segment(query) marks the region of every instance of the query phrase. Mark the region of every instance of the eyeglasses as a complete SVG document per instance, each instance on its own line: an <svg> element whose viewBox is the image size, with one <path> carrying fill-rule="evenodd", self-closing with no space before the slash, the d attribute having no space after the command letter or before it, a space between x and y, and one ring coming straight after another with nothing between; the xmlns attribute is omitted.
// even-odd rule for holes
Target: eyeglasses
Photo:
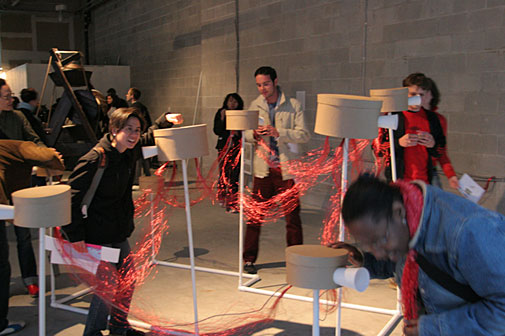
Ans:
<svg viewBox="0 0 505 336"><path fill-rule="evenodd" d="M377 239L373 242L370 244L364 244L362 245L364 249L371 250L377 250L383 248L388 245L390 237L390 221L389 218L386 222L386 229L384 234L381 238Z"/></svg>
<svg viewBox="0 0 505 336"><path fill-rule="evenodd" d="M5 100L9 100L13 98L13 97L12 93L9 93L3 96L0 96L0 98L4 99Z"/></svg>

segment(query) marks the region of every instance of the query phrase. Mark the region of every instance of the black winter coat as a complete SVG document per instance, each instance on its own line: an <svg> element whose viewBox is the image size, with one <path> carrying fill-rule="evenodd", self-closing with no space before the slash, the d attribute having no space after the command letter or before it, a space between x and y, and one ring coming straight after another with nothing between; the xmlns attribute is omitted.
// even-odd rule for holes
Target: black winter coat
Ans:
<svg viewBox="0 0 505 336"><path fill-rule="evenodd" d="M154 145L153 129L172 126L167 122L162 122L163 114L156 122L141 138L136 147L120 154L111 144L112 136L108 133L99 141L98 145L104 148L107 164L93 198L87 210L88 217L84 220L81 210L81 203L92 182L99 165L99 154L93 149L80 158L69 178L69 183L72 189L72 223L62 228L69 241L74 242L83 240L87 243L96 244L106 244L122 242L131 235L134 229L134 207L132 197L132 186L135 173L135 163L141 156L141 146Z"/></svg>

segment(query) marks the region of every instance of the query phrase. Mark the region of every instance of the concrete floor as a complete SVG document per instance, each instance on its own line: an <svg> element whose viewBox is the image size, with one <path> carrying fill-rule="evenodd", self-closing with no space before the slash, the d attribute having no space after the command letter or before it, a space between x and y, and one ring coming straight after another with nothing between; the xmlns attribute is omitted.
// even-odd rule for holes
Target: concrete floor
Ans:
<svg viewBox="0 0 505 336"><path fill-rule="evenodd" d="M198 266L234 271L238 270L238 214L226 214L224 209L207 201L203 201L192 208L194 247ZM166 321L177 323L191 323L194 317L193 312L190 271L169 267L156 266L156 276L136 291L132 305L150 311ZM248 312L262 308L269 296L237 290L238 277L196 272L199 320L219 314ZM276 291L285 283L285 268L284 259L285 237L284 220L266 225L262 230L260 253L257 266L261 280L251 287ZM283 298L280 303L274 321L269 324L259 326L253 331L237 331L235 335L287 335L292 336L312 334L312 303ZM22 286L15 248L14 231L9 227L10 255L12 270L9 317L12 321L21 319L27 322L27 327L17 335L38 335L38 301L29 297ZM175 209L169 217L170 231L164 239L157 259L189 264L187 232L184 209ZM376 335L391 317L387 315L348 309L342 309L342 335ZM387 281L374 280L363 294L350 289L344 289L344 302L394 309L396 300L396 291L390 288ZM69 336L82 335L85 321L84 315L48 307L46 321L47 335ZM305 243L317 245L323 214L321 210L303 208L302 215ZM56 278L57 296L62 297L83 288L69 279L68 274L62 273ZM336 314L320 312L321 335L336 335ZM292 287L288 294L311 296L311 291ZM88 307L89 295L72 302L75 307ZM141 222L130 242L134 243L141 231ZM401 322L391 335L401 335ZM38 240L34 238L34 248L38 247Z"/></svg>

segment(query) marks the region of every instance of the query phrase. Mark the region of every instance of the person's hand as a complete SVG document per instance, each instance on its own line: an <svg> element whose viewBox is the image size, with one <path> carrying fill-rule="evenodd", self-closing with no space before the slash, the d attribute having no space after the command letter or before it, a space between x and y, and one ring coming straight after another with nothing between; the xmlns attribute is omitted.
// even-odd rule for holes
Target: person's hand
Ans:
<svg viewBox="0 0 505 336"><path fill-rule="evenodd" d="M360 267L363 265L364 259L362 252L359 249L352 245L344 242L337 242L330 244L328 247L336 249L345 249L349 252L348 256L348 260L352 265L356 267Z"/></svg>
<svg viewBox="0 0 505 336"><path fill-rule="evenodd" d="M54 148L48 148L51 149L53 151L54 151L55 154L62 163L63 165L64 160L63 162L63 157L61 153L59 152Z"/></svg>
<svg viewBox="0 0 505 336"><path fill-rule="evenodd" d="M262 126L259 126L257 130L256 131L259 135L266 136L271 136L276 138L279 137L279 134L276 128L270 125L266 125Z"/></svg>
<svg viewBox="0 0 505 336"><path fill-rule="evenodd" d="M429 132L419 131L418 132L418 139L417 143L428 148L433 148L435 145L435 141L433 137Z"/></svg>
<svg viewBox="0 0 505 336"><path fill-rule="evenodd" d="M451 176L453 177L449 178L449 183L450 187L456 190L459 189L459 181L457 177L458 176Z"/></svg>
<svg viewBox="0 0 505 336"><path fill-rule="evenodd" d="M419 335L418 326L418 321L417 319L415 320L406 320L404 321L403 334L405 336L417 336Z"/></svg>
<svg viewBox="0 0 505 336"><path fill-rule="evenodd" d="M184 120L181 114L179 113L167 113L165 116L166 120L169 122L173 123L174 125L178 125L183 123Z"/></svg>
<svg viewBox="0 0 505 336"><path fill-rule="evenodd" d="M418 143L418 135L409 133L410 134L406 134L399 139L399 142L400 146L405 147L412 147L417 145Z"/></svg>

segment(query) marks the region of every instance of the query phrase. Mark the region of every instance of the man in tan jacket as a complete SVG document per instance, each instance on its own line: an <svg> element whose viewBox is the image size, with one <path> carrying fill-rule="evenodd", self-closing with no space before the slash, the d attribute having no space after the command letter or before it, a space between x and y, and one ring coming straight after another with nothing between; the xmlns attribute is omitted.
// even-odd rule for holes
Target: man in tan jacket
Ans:
<svg viewBox="0 0 505 336"><path fill-rule="evenodd" d="M25 188L29 183L32 167L35 165L60 170L64 170L64 166L58 152L51 148L41 147L30 141L6 140L0 140L0 204L9 204L11 200L10 197L11 193L17 190ZM5 222L0 219L0 335L8 335L16 332L20 330L25 326L24 322L7 321L10 277L9 250L6 234Z"/></svg>
<svg viewBox="0 0 505 336"><path fill-rule="evenodd" d="M298 144L308 142L311 137L306 125L301 105L296 99L287 97L280 89L276 72L273 68L265 66L257 69L255 75L256 83L260 96L251 103L249 110L259 110L260 125L257 130L250 130L245 132L246 141L257 144L260 139L264 140L269 147L268 151L256 145L256 150L253 163L254 174L253 189L253 196L256 201L263 202L268 200L287 189L294 187L295 183L293 177L289 175L283 162L296 158ZM254 264L257 258L259 247L259 239L261 227L261 218L250 218L247 225L244 248L244 270L251 274L255 274L257 270ZM300 215L300 203L297 197L294 210L284 208L284 204L279 204L283 209L286 222L286 240L288 246L303 244L303 236ZM258 156L258 150L262 153Z"/></svg>

